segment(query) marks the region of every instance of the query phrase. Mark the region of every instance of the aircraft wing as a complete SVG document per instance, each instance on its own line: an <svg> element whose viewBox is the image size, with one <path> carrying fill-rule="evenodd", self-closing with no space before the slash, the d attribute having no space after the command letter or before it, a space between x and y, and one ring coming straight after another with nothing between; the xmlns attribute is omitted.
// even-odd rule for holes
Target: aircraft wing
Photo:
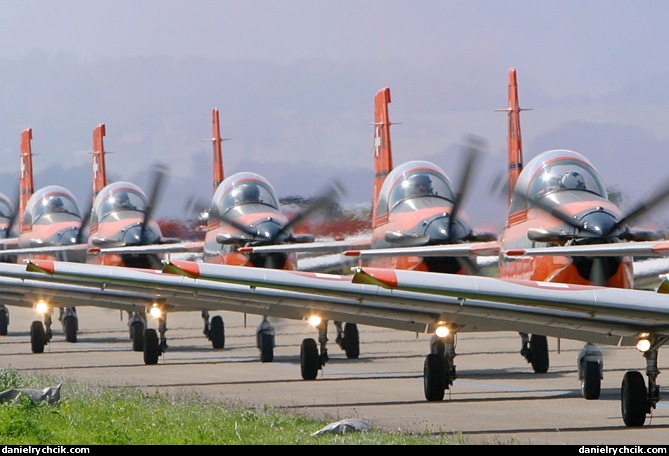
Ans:
<svg viewBox="0 0 669 456"><path fill-rule="evenodd" d="M574 245L564 246L556 246L541 248L519 249L512 249L502 252L509 256L520 256L525 255L529 256L540 255L544 256L548 255L565 256L588 256L597 257L610 256L614 257L625 256L669 256L669 241L643 241L641 242L627 242L603 244Z"/></svg>
<svg viewBox="0 0 669 456"><path fill-rule="evenodd" d="M4 291L0 295L0 304L31 308L39 301L48 301L53 307L70 306L91 306L129 311L139 311L144 312L153 302L159 302L153 294L122 291L105 290L98 288L54 282L53 283L27 278L19 278L11 277L12 274L24 275L26 269L25 265L4 263L0 263L0 287Z"/></svg>
<svg viewBox="0 0 669 456"><path fill-rule="evenodd" d="M88 249L88 254L149 254L172 253L202 252L204 247L204 242L200 241L193 241L189 242L178 242L161 244L141 245L110 247L92 248Z"/></svg>
<svg viewBox="0 0 669 456"><path fill-rule="evenodd" d="M4 250L0 249L0 254L7 255L29 255L50 254L54 255L71 253L96 255L99 254L145 254L168 253L201 252L203 249L204 243L200 241L185 242L145 245L124 246L110 247L91 247L87 244L60 245L39 247L13 248Z"/></svg>
<svg viewBox="0 0 669 456"><path fill-rule="evenodd" d="M340 253L352 249L357 249L368 248L371 244L371 239L361 239L359 240L325 241L318 241L309 243L287 244L280 244L261 246L252 246L239 248L239 252L252 253L291 253L316 254Z"/></svg>
<svg viewBox="0 0 669 456"><path fill-rule="evenodd" d="M357 256L363 258L390 256L405 256L438 257L443 256L462 257L475 255L486 256L491 256L498 255L500 251L500 243L496 242L481 242L457 244L434 245L411 247L387 248L383 248L360 250L349 250L343 253L348 256Z"/></svg>
<svg viewBox="0 0 669 456"><path fill-rule="evenodd" d="M186 262L166 262L164 273L120 267L33 260L23 274L34 279L91 286L106 290L150 292L163 299L172 308L195 310L226 310L262 315L301 319L316 313L322 318L417 332L431 331L442 322L447 322L463 331L519 331L612 345L634 345L639 332L669 333L669 297L650 292L634 290L619 290L633 293L622 296L601 288L568 286L542 289L538 283L507 283L511 291L470 288L470 283L454 287L449 293L440 289L425 291L393 289L360 269L355 276L344 276ZM433 273L409 271L393 271L417 274L427 280ZM455 275L451 279L455 282L469 276ZM488 278L491 284L508 281ZM410 281L410 288L421 288ZM625 300L633 295L636 299L632 301ZM368 283L357 283L363 278ZM402 280L396 286L405 286Z"/></svg>

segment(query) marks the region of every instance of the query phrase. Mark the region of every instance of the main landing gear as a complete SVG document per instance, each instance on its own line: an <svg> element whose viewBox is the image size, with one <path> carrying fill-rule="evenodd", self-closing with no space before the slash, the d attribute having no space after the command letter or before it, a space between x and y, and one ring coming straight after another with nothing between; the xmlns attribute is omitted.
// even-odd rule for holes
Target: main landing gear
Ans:
<svg viewBox="0 0 669 456"><path fill-rule="evenodd" d="M657 377L660 372L657 365L658 351L660 346L667 342L668 338L664 337L655 341L643 355L646 360L646 375L648 379L648 384L647 388L642 375L639 371L628 371L624 374L621 386L621 412L624 423L629 427L642 427L645 423L646 415L651 413L652 409L655 409L660 399L660 387L657 383Z"/></svg>
<svg viewBox="0 0 669 456"><path fill-rule="evenodd" d="M8 334L9 318L9 312L8 308L4 305L0 305L0 336L4 336Z"/></svg>
<svg viewBox="0 0 669 456"><path fill-rule="evenodd" d="M535 373L546 373L549 368L549 356L548 345L546 336L533 334L530 336L526 333L519 333L522 341L521 354L532 366Z"/></svg>
<svg viewBox="0 0 669 456"><path fill-rule="evenodd" d="M447 336L441 337L434 335L430 343L430 353L425 357L423 372L424 394L427 401L440 401L444 399L445 393L452 386L456 376L456 367L454 361L456 355L455 348L455 333L451 332ZM549 365L548 345L546 336L540 335L529 335L524 333L520 333L522 340L521 354L532 366L536 373L543 373L547 372Z"/></svg>
<svg viewBox="0 0 669 456"><path fill-rule="evenodd" d="M313 338L307 338L302 341L300 355L301 375L304 380L315 380L319 370L326 364L329 359L327 352L327 320L322 320L317 326L319 333L320 354L319 348L316 342ZM337 329L337 344L346 352L347 358L352 359L358 359L360 350L359 339L359 331L356 324L352 323L347 323L342 327L342 322L334 322Z"/></svg>
<svg viewBox="0 0 669 456"><path fill-rule="evenodd" d="M30 337L31 349L33 353L43 353L46 346L52 338L52 308L48 307L43 313L43 321L36 320L32 322L30 329ZM68 342L76 343L78 330L78 318L75 307L68 307L64 308L60 308L60 312L59 319L61 322L65 336L65 340Z"/></svg>

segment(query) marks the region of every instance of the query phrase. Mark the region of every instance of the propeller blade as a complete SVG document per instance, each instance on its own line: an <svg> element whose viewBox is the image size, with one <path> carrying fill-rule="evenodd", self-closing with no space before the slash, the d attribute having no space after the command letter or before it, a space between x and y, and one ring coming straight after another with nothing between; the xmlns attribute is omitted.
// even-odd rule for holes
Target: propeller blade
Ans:
<svg viewBox="0 0 669 456"><path fill-rule="evenodd" d="M613 230L632 223L664 201L669 195L669 183L667 183L662 187L650 198L646 201L643 201L639 203L626 215L614 225ZM665 182L669 182L669 180L665 180Z"/></svg>
<svg viewBox="0 0 669 456"><path fill-rule="evenodd" d="M16 225L21 214L19 214L20 196L20 192L18 192L12 202L13 206L12 209L12 213L8 223L7 229L5 233L5 238L9 238L12 231L12 228Z"/></svg>
<svg viewBox="0 0 669 456"><path fill-rule="evenodd" d="M449 218L448 225L449 238L451 233L453 224L457 217L461 208L463 199L466 191L469 187L472 173L475 165L485 145L485 141L483 138L473 135L469 135L466 139L465 154L466 152L465 162L461 174L460 187Z"/></svg>
<svg viewBox="0 0 669 456"><path fill-rule="evenodd" d="M87 238L86 240L85 237L86 228L88 228L92 214L94 200L93 196L87 200L89 200L89 204L86 211L83 213L83 217L77 235L76 243L81 244L87 242Z"/></svg>
<svg viewBox="0 0 669 456"><path fill-rule="evenodd" d="M297 216L290 220L283 228L279 234L282 234L289 231L294 227L318 211L326 207L332 203L340 199L341 195L345 194L345 189L343 185L340 181L332 182L325 191L304 210L300 212Z"/></svg>
<svg viewBox="0 0 669 456"><path fill-rule="evenodd" d="M162 193L167 176L169 172L169 168L166 164L158 163L154 165L153 172L153 180L150 193L148 195L148 205L141 227L141 238L143 242L148 224L152 217L158 200Z"/></svg>

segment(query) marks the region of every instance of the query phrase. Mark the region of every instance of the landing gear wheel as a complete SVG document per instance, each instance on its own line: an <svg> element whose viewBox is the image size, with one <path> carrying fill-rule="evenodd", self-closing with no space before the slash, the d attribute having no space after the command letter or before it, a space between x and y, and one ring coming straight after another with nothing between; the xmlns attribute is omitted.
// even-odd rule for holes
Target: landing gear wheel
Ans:
<svg viewBox="0 0 669 456"><path fill-rule="evenodd" d="M144 361L146 365L154 365L158 363L158 359L160 354L160 347L158 335L156 329L146 329L145 333L144 354Z"/></svg>
<svg viewBox="0 0 669 456"><path fill-rule="evenodd" d="M302 341L300 355L301 370L302 378L305 380L312 380L316 379L320 365L318 349L316 341L310 337Z"/></svg>
<svg viewBox="0 0 669 456"><path fill-rule="evenodd" d="M594 400L599 399L601 391L601 383L600 366L598 362L594 361L586 361L582 379L581 382L581 388L582 396L587 400Z"/></svg>
<svg viewBox="0 0 669 456"><path fill-rule="evenodd" d="M43 353L45 346L47 342L47 338L43 323L37 320L32 322L30 329L30 334L31 348L33 353Z"/></svg>
<svg viewBox="0 0 669 456"><path fill-rule="evenodd" d="M431 353L426 356L424 364L424 392L426 400L431 401L440 401L444 399L448 371L445 359L441 354Z"/></svg>
<svg viewBox="0 0 669 456"><path fill-rule="evenodd" d="M549 366L549 357L547 337L542 335L535 335L533 334L530 339L531 359L531 364L535 373L547 373Z"/></svg>
<svg viewBox="0 0 669 456"><path fill-rule="evenodd" d="M215 349L220 349L224 348L225 344L225 333L224 324L223 320L221 316L217 315L212 318L211 320L209 332L209 338L212 343L212 347Z"/></svg>
<svg viewBox="0 0 669 456"><path fill-rule="evenodd" d="M63 327L65 334L65 341L72 343L77 343L77 337L78 323L76 317L72 316L68 316L63 319Z"/></svg>
<svg viewBox="0 0 669 456"><path fill-rule="evenodd" d="M144 351L145 341L145 330L143 322L139 321L136 321L131 324L130 328L130 332L132 343L132 351Z"/></svg>
<svg viewBox="0 0 669 456"><path fill-rule="evenodd" d="M4 336L8 334L9 316L8 312L6 308L0 306L0 336Z"/></svg>
<svg viewBox="0 0 669 456"><path fill-rule="evenodd" d="M624 374L621 389L621 410L624 423L629 427L639 427L643 426L645 422L647 406L646 404L647 390L642 374L637 371L629 371Z"/></svg>
<svg viewBox="0 0 669 456"><path fill-rule="evenodd" d="M356 359L359 357L360 351L359 332L356 324L352 323L346 323L344 330L344 348L346 355L348 359Z"/></svg>
<svg viewBox="0 0 669 456"><path fill-rule="evenodd" d="M273 353L274 343L272 334L267 332L261 332L259 335L259 339L260 361L264 363L271 362L273 361L274 355Z"/></svg>

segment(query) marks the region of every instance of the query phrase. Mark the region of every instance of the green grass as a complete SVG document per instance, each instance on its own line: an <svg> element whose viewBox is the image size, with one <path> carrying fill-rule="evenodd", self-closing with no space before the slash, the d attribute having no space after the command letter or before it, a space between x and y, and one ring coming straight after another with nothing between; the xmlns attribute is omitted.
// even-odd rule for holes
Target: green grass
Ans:
<svg viewBox="0 0 669 456"><path fill-rule="evenodd" d="M417 445L469 444L461 435L437 435L396 432L371 431L336 434L310 435L333 421L316 420L267 406L261 407L220 402L192 393L169 397L159 392L149 394L137 388L113 388L96 386L75 381L66 381L4 369L0 371L0 392L15 388L31 388L42 389L62 383L60 402L53 404L43 402L35 403L27 396L20 397L17 401L0 403L0 439L3 444L64 445L289 445Z"/></svg>

